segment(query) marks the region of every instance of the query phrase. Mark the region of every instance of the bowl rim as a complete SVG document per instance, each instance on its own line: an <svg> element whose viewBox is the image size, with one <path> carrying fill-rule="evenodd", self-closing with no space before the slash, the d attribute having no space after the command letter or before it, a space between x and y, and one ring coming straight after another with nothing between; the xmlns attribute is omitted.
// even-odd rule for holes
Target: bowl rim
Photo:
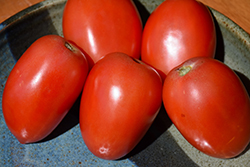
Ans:
<svg viewBox="0 0 250 167"><path fill-rule="evenodd" d="M8 18L1 23L0 24L0 33L6 29L14 23L22 20L24 18L29 16L27 15L33 13L37 12L42 9L50 8L57 5L58 4L62 4L67 2L67 0L43 0L45 1L39 2L29 7L22 10ZM244 43L250 50L250 34L249 34L242 28L237 24L229 18L218 11L208 6L207 6L210 10L213 15L216 19L220 26L221 26L229 31L235 35L239 39L241 39Z"/></svg>
<svg viewBox="0 0 250 167"><path fill-rule="evenodd" d="M35 13L40 11L41 10L42 10L56 6L59 4L63 4L67 2L67 0L44 0L22 10L11 16L5 20L1 23L0 24L0 33L4 31L13 24L23 20L24 18L28 17L29 14Z"/></svg>

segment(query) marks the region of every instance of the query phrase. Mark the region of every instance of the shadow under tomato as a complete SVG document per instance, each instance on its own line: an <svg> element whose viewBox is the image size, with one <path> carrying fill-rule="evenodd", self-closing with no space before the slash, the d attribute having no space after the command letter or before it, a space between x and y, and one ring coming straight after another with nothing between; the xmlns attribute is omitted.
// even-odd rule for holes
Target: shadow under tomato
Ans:
<svg viewBox="0 0 250 167"><path fill-rule="evenodd" d="M240 79L245 87L247 92L248 92L249 97L250 95L250 79L246 76L240 72L239 72L235 70L234 71ZM249 122L250 124L250 121Z"/></svg>
<svg viewBox="0 0 250 167"><path fill-rule="evenodd" d="M48 141L53 139L61 135L71 129L79 123L79 110L80 108L81 94L77 99L76 101L69 111L63 119L55 129L46 137L40 141L39 141L35 143L40 143Z"/></svg>
<svg viewBox="0 0 250 167"><path fill-rule="evenodd" d="M135 166L142 167L151 167L149 166L166 167L170 166L177 167L198 167L198 166L182 149L176 142L174 138L171 134L171 133L167 131L158 139L153 143L149 147L138 154L134 155L128 159L137 165Z"/></svg>
<svg viewBox="0 0 250 167"><path fill-rule="evenodd" d="M195 167L197 166L186 154L177 143L171 133L167 131L172 124L171 120L169 118L163 105L162 106L156 118L151 126L145 135L135 148L128 154L124 157L119 160L127 158L138 166L142 167L145 166L190 166Z"/></svg>
<svg viewBox="0 0 250 167"><path fill-rule="evenodd" d="M151 126L147 132L141 140L133 150L128 154L124 157L121 159L125 159L135 155L139 153L145 149L161 136L172 124L172 123L166 112L164 107L162 103L162 106L157 116Z"/></svg>
<svg viewBox="0 0 250 167"><path fill-rule="evenodd" d="M236 74L238 76L245 87L249 97L250 97L250 79L246 76L240 72L239 72L235 70L234 71ZM243 155L250 150L250 142L242 153L241 153L237 156L232 158L232 159L237 158ZM250 125L250 121L249 119L249 123Z"/></svg>
<svg viewBox="0 0 250 167"><path fill-rule="evenodd" d="M215 28L216 32L216 43L215 58L216 59L222 62L224 62L225 53L225 49L224 42L221 30L219 25L211 10L210 11L210 12L214 21Z"/></svg>
<svg viewBox="0 0 250 167"><path fill-rule="evenodd" d="M140 15L142 22L144 28L145 25L147 20L150 15L150 13L145 7L142 3L137 0L133 0L134 3Z"/></svg>

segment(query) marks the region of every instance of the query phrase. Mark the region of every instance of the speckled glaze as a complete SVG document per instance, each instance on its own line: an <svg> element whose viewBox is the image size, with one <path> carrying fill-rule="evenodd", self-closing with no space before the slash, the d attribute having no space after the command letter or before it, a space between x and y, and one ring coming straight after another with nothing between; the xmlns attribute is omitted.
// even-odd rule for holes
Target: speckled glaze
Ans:
<svg viewBox="0 0 250 167"><path fill-rule="evenodd" d="M169 119L163 108L146 135L133 151L123 158L115 161L110 161L99 159L90 153L84 143L81 136L79 126L78 115L79 101L77 101L60 125L47 138L40 142L31 144L23 145L18 142L10 132L5 123L2 112L2 106L0 106L0 166L37 166L41 167L46 166L85 166L122 166L137 166L142 167L146 166L153 167L167 166L182 167L190 166L194 167L199 166L250 166L250 154L249 147L239 156L235 158L224 160L210 157L200 152L193 147L183 138ZM1 100L5 83L8 76L16 61L22 54L35 40L44 35L51 34L58 34L62 36L62 28L61 26L63 10L66 0L51 0L40 3L21 12L0 24L0 98ZM229 19L211 8L211 11L215 20L218 40L217 43L216 58L230 66L238 74L250 94L250 40L249 35ZM150 13L164 0L134 0L135 3L141 15L144 25Z"/></svg>

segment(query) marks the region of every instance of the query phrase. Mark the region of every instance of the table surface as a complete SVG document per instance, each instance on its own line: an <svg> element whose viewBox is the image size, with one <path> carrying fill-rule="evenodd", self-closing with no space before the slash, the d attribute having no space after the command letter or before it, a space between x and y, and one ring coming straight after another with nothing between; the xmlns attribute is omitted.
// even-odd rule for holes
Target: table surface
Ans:
<svg viewBox="0 0 250 167"><path fill-rule="evenodd" d="M248 0L198 0L200 1L206 5L220 12L231 19L247 32L250 34L250 1ZM2 22L13 15L26 8L42 1L44 0L0 0L0 23Z"/></svg>

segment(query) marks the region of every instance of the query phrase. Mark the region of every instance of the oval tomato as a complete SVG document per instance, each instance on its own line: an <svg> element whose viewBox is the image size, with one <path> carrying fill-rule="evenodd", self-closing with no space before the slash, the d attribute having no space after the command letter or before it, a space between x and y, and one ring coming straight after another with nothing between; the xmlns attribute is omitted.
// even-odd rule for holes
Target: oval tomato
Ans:
<svg viewBox="0 0 250 167"><path fill-rule="evenodd" d="M140 58L141 41L142 29L142 24L140 16L132 0L68 0L65 6L63 17L63 33L65 38L76 43L79 47L83 49L85 53L89 56L89 60L90 64L96 63L100 58L109 53L114 52L122 52L127 54L135 58Z"/></svg>
<svg viewBox="0 0 250 167"><path fill-rule="evenodd" d="M164 105L169 116L172 121L177 128L186 139L190 143L199 150L211 156L221 158L229 158L237 156L245 149L249 142L250 138L250 103L247 91L242 83L235 73L226 65L214 59L208 58L193 58L187 61L183 64L175 68L167 75L163 88L163 99Z"/></svg>
<svg viewBox="0 0 250 167"><path fill-rule="evenodd" d="M80 107L80 127L83 139L89 150L95 155L100 158L112 160L120 158L124 156L134 148L144 135L154 120L160 108L162 100L162 83L161 78L155 70L149 66L134 59L123 53L112 53L107 55L95 64L89 74L84 87Z"/></svg>
<svg viewBox="0 0 250 167"><path fill-rule="evenodd" d="M192 57L204 56L213 58L215 53L216 43L216 33L214 24L213 19L209 11L206 6L201 3L194 0L166 0L155 9L150 16L147 21L145 27L143 31L142 39L141 60L151 65L159 71L163 78L165 78L166 74L173 68Z"/></svg>
<svg viewBox="0 0 250 167"><path fill-rule="evenodd" d="M2 108L5 121L12 134L22 143L27 143L36 142L42 139L52 132L69 110L81 92L88 73L88 67L87 60L81 51L61 37L56 35L48 35L38 39L25 51L12 70L8 78L4 89L2 101Z"/></svg>

